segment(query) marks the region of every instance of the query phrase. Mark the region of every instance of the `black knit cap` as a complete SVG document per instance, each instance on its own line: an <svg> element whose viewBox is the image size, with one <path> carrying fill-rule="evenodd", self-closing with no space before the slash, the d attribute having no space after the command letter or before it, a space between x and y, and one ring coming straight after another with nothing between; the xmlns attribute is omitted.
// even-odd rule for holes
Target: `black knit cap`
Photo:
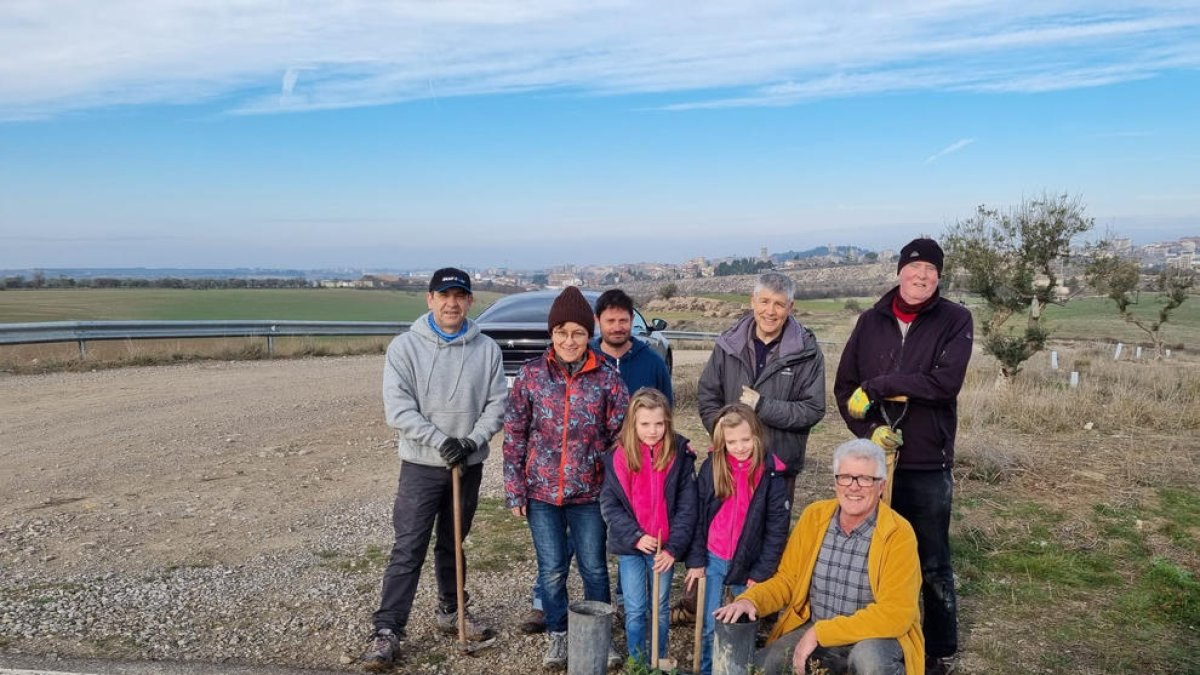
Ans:
<svg viewBox="0 0 1200 675"><path fill-rule="evenodd" d="M548 328L551 332L556 327L568 322L573 322L582 326L591 335L594 331L594 316L592 308L577 286L567 286L554 301L551 307L548 318Z"/></svg>
<svg viewBox="0 0 1200 675"><path fill-rule="evenodd" d="M910 242L901 249L897 269L897 274L906 265L912 262L923 261L934 265L940 278L942 274L944 258L943 250L935 240L927 238L917 238Z"/></svg>

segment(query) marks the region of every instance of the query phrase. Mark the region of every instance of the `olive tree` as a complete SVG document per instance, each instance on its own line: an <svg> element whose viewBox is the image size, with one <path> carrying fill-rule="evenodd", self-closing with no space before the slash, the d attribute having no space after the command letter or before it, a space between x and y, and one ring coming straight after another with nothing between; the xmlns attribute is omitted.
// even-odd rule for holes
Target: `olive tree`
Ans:
<svg viewBox="0 0 1200 675"><path fill-rule="evenodd" d="M1171 314L1183 304L1195 282L1195 275L1189 270L1176 267L1168 267L1161 271L1149 286L1149 290L1157 292L1157 312L1152 318L1135 314L1132 306L1136 304L1141 281L1140 267L1137 261L1118 257L1102 247L1093 256L1086 269L1086 278L1089 284L1115 302L1118 313L1126 322L1135 326L1147 334L1155 349L1155 359L1161 359L1165 352L1165 340L1161 331L1168 322Z"/></svg>
<svg viewBox="0 0 1200 675"><path fill-rule="evenodd" d="M947 253L947 268L960 272L967 291L980 295L986 306L982 322L983 350L1000 361L1002 381L1007 381L1019 372L1023 363L1044 347L1049 334L1043 311L1048 304L1062 304L1067 299L1058 297L1059 270L1069 256L1071 239L1093 228L1093 220L1087 216L1080 198L1064 194L1027 200L1007 211L980 206L973 217L955 223L944 235ZM1023 328L1014 320L1024 316Z"/></svg>

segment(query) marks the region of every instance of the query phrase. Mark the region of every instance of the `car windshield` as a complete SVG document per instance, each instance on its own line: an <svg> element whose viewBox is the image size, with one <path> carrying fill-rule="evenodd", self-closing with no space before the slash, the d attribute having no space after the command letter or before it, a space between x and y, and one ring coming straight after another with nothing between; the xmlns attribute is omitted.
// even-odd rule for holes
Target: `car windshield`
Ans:
<svg viewBox="0 0 1200 675"><path fill-rule="evenodd" d="M544 323L547 319L553 301L557 297L557 293L528 293L508 296L498 300L479 315L477 321L481 323ZM647 324L639 312L635 310L633 320L633 334L643 336L647 335ZM595 292L585 292L584 295L590 304L594 304L599 294Z"/></svg>

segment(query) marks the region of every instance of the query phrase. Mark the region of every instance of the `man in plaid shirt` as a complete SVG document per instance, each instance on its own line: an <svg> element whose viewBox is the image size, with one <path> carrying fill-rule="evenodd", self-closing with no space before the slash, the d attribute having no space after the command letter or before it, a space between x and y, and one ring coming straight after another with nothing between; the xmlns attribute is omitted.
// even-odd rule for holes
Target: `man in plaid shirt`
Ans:
<svg viewBox="0 0 1200 675"><path fill-rule="evenodd" d="M924 646L918 605L921 577L915 534L909 523L881 500L886 479L886 461L881 449L869 440L859 439L844 443L835 450L833 464L836 498L812 503L804 511L791 534L776 575L751 588L714 614L719 621L733 622L745 614L752 618L778 612L780 617L765 646L755 657L756 664L764 673L806 673L811 658L830 671L877 675L921 674L924 670Z"/></svg>

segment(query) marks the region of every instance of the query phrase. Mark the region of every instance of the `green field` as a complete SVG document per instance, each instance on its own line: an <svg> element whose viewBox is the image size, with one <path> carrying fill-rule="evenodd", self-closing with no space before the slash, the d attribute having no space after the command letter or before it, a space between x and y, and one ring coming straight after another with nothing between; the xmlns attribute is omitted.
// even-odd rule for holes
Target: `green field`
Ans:
<svg viewBox="0 0 1200 675"><path fill-rule="evenodd" d="M1092 297L1075 299L1063 306L1052 306L1047 309L1046 318L1055 337L1074 339L1098 339L1105 338L1133 343L1140 342L1148 343L1148 336L1135 326L1125 323L1117 314L1115 302L1106 298ZM1192 296L1172 313L1168 323L1161 331L1167 343L1196 348L1200 335L1200 296ZM1154 293L1142 293L1139 304L1130 307L1133 314L1144 321L1153 322L1161 305Z"/></svg>
<svg viewBox="0 0 1200 675"><path fill-rule="evenodd" d="M7 290L0 293L0 323L101 320L229 320L408 321L426 311L425 294L419 292L345 289L225 289L203 290L179 289L47 289L43 290ZM476 314L500 296L495 293L477 292L472 314Z"/></svg>
<svg viewBox="0 0 1200 675"><path fill-rule="evenodd" d="M1103 341L1150 345L1147 333L1120 318L1113 300L1101 297L1079 297L1071 300L1063 305L1051 305L1046 310L1046 321L1053 339ZM1200 343L1200 296L1192 295L1185 303L1174 311L1165 327L1161 331L1167 345L1177 348L1195 349ZM849 300L855 300L861 309L869 309L878 298L857 298L797 300L794 305L805 323L817 329L822 326L821 318L837 314ZM1161 302L1155 293L1149 292L1141 294L1140 302L1132 307L1133 314L1148 323L1154 321ZM734 294L704 294L704 297L748 305L749 296ZM978 299L969 297L964 300L975 316L977 327L981 320L984 307ZM1007 322L1012 327L1024 330L1025 317L1014 317ZM669 320L687 319L686 315L658 313ZM959 300L958 294L951 294L952 299Z"/></svg>
<svg viewBox="0 0 1200 675"><path fill-rule="evenodd" d="M423 292L344 289L41 289L0 291L0 323L91 320L205 320L246 319L251 320L404 321L413 319L426 309ZM1096 297L1075 299L1063 306L1051 306L1045 311L1053 338L1150 344L1145 333L1120 319L1111 300ZM1194 349L1200 342L1200 297L1193 296L1178 309L1162 332L1168 345ZM804 322L820 332L830 333L833 323L845 323L845 298L796 301L796 308ZM1157 308L1157 297L1146 292L1133 310L1140 316L1152 318ZM686 312L652 312L675 325L700 318L698 314ZM501 296L488 292L478 292L472 314L476 315ZM750 300L745 295L722 295L721 300L745 304ZM867 309L875 298L855 298L861 308ZM980 307L968 301L979 322ZM1015 318L1009 324L1022 327L1023 319Z"/></svg>

